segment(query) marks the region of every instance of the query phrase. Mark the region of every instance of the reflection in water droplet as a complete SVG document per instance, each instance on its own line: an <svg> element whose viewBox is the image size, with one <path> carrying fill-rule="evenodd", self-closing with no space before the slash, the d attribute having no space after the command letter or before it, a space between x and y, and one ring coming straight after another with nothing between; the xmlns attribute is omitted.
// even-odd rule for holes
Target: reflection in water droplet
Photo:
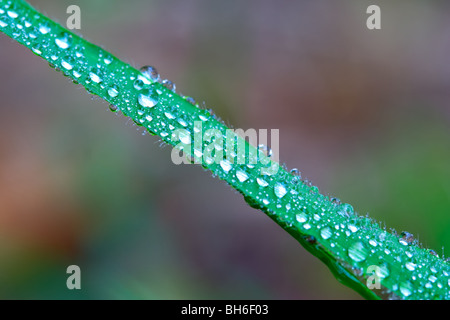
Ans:
<svg viewBox="0 0 450 320"><path fill-rule="evenodd" d="M356 262L360 262L365 260L367 257L368 252L363 243L359 242L356 242L352 244L348 250L348 254L350 258Z"/></svg>

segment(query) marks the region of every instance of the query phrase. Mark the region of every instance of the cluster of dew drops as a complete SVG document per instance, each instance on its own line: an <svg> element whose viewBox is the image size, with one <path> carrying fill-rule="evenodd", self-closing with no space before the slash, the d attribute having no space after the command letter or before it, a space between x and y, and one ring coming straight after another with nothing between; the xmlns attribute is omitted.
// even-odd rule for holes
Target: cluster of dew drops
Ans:
<svg viewBox="0 0 450 320"><path fill-rule="evenodd" d="M363 274L368 265L379 265L376 273L384 281L389 282L391 266L401 264L403 270L410 275L408 279L390 285L392 295L399 294L405 298L417 294L432 296L434 291L441 290L448 299L450 295L449 258L444 266L421 256L415 239L410 233L404 232L399 236L388 232L365 217L358 216L350 204L342 203L339 199L323 196L309 180L303 180L298 169L287 170L284 166L273 175L261 174L261 166L253 164L235 164L232 159L222 159L216 167L211 159L204 159L211 170L247 195L246 200L252 206L262 208L276 216L276 220L288 228L298 228L303 234L307 234L310 244L321 243L345 261L345 257L351 258L355 274ZM98 54L98 63L93 67L85 60L83 43L73 43L72 35L64 32L54 35L49 24L38 15L20 17L14 9L11 1L6 1L0 9L0 30L9 32L16 39L28 46L35 54L43 56L53 67L59 69L77 83L83 83L87 89L106 92L111 102L110 110L115 112L119 110L133 118L135 122L163 138L176 139L186 144L191 143L191 134L179 134L175 137L168 132L182 127L188 132L196 129L192 121L199 120L214 125L214 121L219 119L208 109L189 114L171 101L176 90L175 84L168 80L162 80L156 69L151 66L145 66L139 69L139 73L134 73L129 65L121 63L101 49ZM272 152L266 145L258 145L258 151L270 159ZM183 95L184 100L197 107L195 100ZM194 149L194 154L198 157L202 156L203 150ZM118 63L117 68L105 68L114 62ZM164 95L161 86L173 94ZM218 144L213 147L219 152L223 145ZM433 250L427 250L433 256L439 257ZM409 250L400 250L406 246ZM140 106L137 110L135 101ZM166 107L153 108L158 105Z"/></svg>

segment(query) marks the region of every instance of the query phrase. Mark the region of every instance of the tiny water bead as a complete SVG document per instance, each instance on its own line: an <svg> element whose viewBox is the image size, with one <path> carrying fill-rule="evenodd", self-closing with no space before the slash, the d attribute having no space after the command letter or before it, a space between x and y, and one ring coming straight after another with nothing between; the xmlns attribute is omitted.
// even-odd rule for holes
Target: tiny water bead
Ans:
<svg viewBox="0 0 450 320"><path fill-rule="evenodd" d="M308 220L308 216L304 213L303 212L296 215L296 219L299 223L303 223L307 221Z"/></svg>
<svg viewBox="0 0 450 320"><path fill-rule="evenodd" d="M268 157L270 158L272 155L272 150L267 146L263 144L259 144L258 146L258 150L260 151Z"/></svg>
<svg viewBox="0 0 450 320"><path fill-rule="evenodd" d="M115 112L118 110L118 107L112 104L110 104L109 107L110 111Z"/></svg>
<svg viewBox="0 0 450 320"><path fill-rule="evenodd" d="M63 68L68 70L72 70L75 64L75 60L74 58L70 56L67 56L61 60L61 65Z"/></svg>

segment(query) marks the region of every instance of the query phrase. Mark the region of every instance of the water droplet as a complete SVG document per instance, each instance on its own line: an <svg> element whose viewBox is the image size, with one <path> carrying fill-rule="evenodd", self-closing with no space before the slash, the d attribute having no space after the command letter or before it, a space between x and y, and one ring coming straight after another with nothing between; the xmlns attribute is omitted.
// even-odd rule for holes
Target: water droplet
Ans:
<svg viewBox="0 0 450 320"><path fill-rule="evenodd" d="M285 196L287 192L287 190L284 184L277 182L274 187L274 192L277 197L281 199L281 198Z"/></svg>
<svg viewBox="0 0 450 320"><path fill-rule="evenodd" d="M412 244L414 240L413 234L410 233L406 231L403 231L401 234L401 240L399 240L401 244L406 245Z"/></svg>
<svg viewBox="0 0 450 320"><path fill-rule="evenodd" d="M303 226L303 228L307 230L311 228L311 225L309 223L305 223Z"/></svg>
<svg viewBox="0 0 450 320"><path fill-rule="evenodd" d="M196 102L194 98L188 96L184 96L184 98L185 100L193 105L196 105Z"/></svg>
<svg viewBox="0 0 450 320"><path fill-rule="evenodd" d="M152 92L148 89L144 89L139 95L138 97L138 101L141 106L151 108L155 106L158 102L157 94L156 94Z"/></svg>
<svg viewBox="0 0 450 320"><path fill-rule="evenodd" d="M410 296L412 294L412 290L410 282L406 281L404 282L402 282L399 286L400 291L403 296L406 297Z"/></svg>
<svg viewBox="0 0 450 320"><path fill-rule="evenodd" d="M361 262L365 260L367 256L368 252L363 243L359 242L356 242L352 244L348 250L348 254L350 258L356 262Z"/></svg>
<svg viewBox="0 0 450 320"><path fill-rule="evenodd" d="M154 82L158 82L160 80L160 76L156 69L157 68L155 68L151 66L144 66L140 68L141 73Z"/></svg>
<svg viewBox="0 0 450 320"><path fill-rule="evenodd" d="M9 25L5 22L1 20L0 21L0 27L4 27L3 28L8 26Z"/></svg>
<svg viewBox="0 0 450 320"><path fill-rule="evenodd" d="M250 177L245 172L241 170L237 170L236 172L236 176L240 182L244 182Z"/></svg>
<svg viewBox="0 0 450 320"><path fill-rule="evenodd" d="M417 265L412 262L407 262L405 265L406 268L411 271L414 271L416 267L416 266Z"/></svg>
<svg viewBox="0 0 450 320"><path fill-rule="evenodd" d="M220 165L224 171L228 173L231 170L232 166L232 164L227 160L225 159L220 161Z"/></svg>
<svg viewBox="0 0 450 320"><path fill-rule="evenodd" d="M14 19L18 17L18 14L14 11L9 10L8 12L7 10L7 15L12 18Z"/></svg>
<svg viewBox="0 0 450 320"><path fill-rule="evenodd" d="M270 158L272 155L272 150L267 146L263 144L259 144L261 145L258 145L258 150L262 152L268 157Z"/></svg>
<svg viewBox="0 0 450 320"><path fill-rule="evenodd" d="M325 240L329 239L332 235L332 232L330 228L329 227L325 227L324 229L323 227L320 233L322 238Z"/></svg>
<svg viewBox="0 0 450 320"><path fill-rule="evenodd" d="M112 63L113 59L111 56L108 56L103 59L103 60L106 65L108 65Z"/></svg>
<svg viewBox="0 0 450 320"><path fill-rule="evenodd" d="M269 185L268 182L267 182L263 179L258 177L256 180L259 186L263 187L267 187Z"/></svg>
<svg viewBox="0 0 450 320"><path fill-rule="evenodd" d="M66 49L70 47L71 43L71 35L67 34L68 33L64 33L59 36L60 37L55 38L55 42L58 47L62 49Z"/></svg>
<svg viewBox="0 0 450 320"><path fill-rule="evenodd" d="M369 244L375 247L377 246L377 242L375 240L371 239L369 240Z"/></svg>
<svg viewBox="0 0 450 320"><path fill-rule="evenodd" d="M175 116L169 112L165 112L164 114L167 118L171 120L176 118L175 117Z"/></svg>
<svg viewBox="0 0 450 320"><path fill-rule="evenodd" d="M437 279L437 277L433 275L430 275L428 279L430 281L433 283L435 283Z"/></svg>
<svg viewBox="0 0 450 320"><path fill-rule="evenodd" d="M109 107L110 111L115 112L118 110L117 106L116 106L112 104L110 104Z"/></svg>
<svg viewBox="0 0 450 320"><path fill-rule="evenodd" d="M184 129L179 131L179 136L178 134L179 139L183 144L187 145L191 143L191 137L190 133L186 130L185 131Z"/></svg>
<svg viewBox="0 0 450 320"><path fill-rule="evenodd" d="M357 232L359 229L359 228L352 224L348 225L349 230L353 233Z"/></svg>
<svg viewBox="0 0 450 320"><path fill-rule="evenodd" d="M171 81L166 79L162 81L162 85L168 89L175 92L176 88L176 85Z"/></svg>
<svg viewBox="0 0 450 320"><path fill-rule="evenodd" d="M108 90L108 95L113 98L117 96L119 93L118 87L115 85L111 86Z"/></svg>
<svg viewBox="0 0 450 320"><path fill-rule="evenodd" d="M98 84L98 83L102 82L102 78L99 76L100 72L98 69L94 68L90 71L89 76L89 77L93 82Z"/></svg>
<svg viewBox="0 0 450 320"><path fill-rule="evenodd" d="M68 70L72 70L75 62L73 58L71 56L67 56L61 60L61 66L66 69Z"/></svg>
<svg viewBox="0 0 450 320"><path fill-rule="evenodd" d="M338 211L338 214L345 217L349 217L354 214L354 210L352 206L349 204L343 203L345 204L341 204Z"/></svg>
<svg viewBox="0 0 450 320"><path fill-rule="evenodd" d="M308 216L304 213L303 212L296 215L296 219L299 223L303 223L307 221L308 220Z"/></svg>
<svg viewBox="0 0 450 320"><path fill-rule="evenodd" d="M264 205L268 205L270 203L268 199L263 199L262 201Z"/></svg>

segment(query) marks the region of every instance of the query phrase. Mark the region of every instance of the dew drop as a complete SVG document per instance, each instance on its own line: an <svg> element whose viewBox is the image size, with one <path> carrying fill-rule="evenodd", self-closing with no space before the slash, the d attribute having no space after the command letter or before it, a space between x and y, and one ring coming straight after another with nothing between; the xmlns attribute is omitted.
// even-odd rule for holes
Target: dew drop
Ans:
<svg viewBox="0 0 450 320"><path fill-rule="evenodd" d="M330 228L329 227L325 227L324 229L323 227L320 233L321 237L325 240L329 239L331 237L332 233Z"/></svg>
<svg viewBox="0 0 450 320"><path fill-rule="evenodd" d="M249 177L246 172L245 172L241 170L237 170L236 172L236 176L240 182L245 182Z"/></svg>
<svg viewBox="0 0 450 320"><path fill-rule="evenodd" d="M164 115L170 120L175 119L175 117L172 113L168 112L165 112Z"/></svg>
<svg viewBox="0 0 450 320"><path fill-rule="evenodd" d="M308 220L308 216L304 213L303 212L296 215L296 219L299 223L303 223L307 221Z"/></svg>
<svg viewBox="0 0 450 320"><path fill-rule="evenodd" d="M116 106L112 104L110 104L109 107L110 111L115 112L118 110L117 106Z"/></svg>
<svg viewBox="0 0 450 320"><path fill-rule="evenodd" d="M263 179L258 177L256 180L259 186L263 187L267 187L269 185L268 182L267 182Z"/></svg>
<svg viewBox="0 0 450 320"><path fill-rule="evenodd" d="M402 282L399 286L400 292L401 292L403 296L407 297L411 295L412 294L412 290L410 282L406 281L404 282Z"/></svg>
<svg viewBox="0 0 450 320"><path fill-rule="evenodd" d="M220 165L224 171L228 173L231 170L232 166L232 164L227 160L225 159L220 161Z"/></svg>
<svg viewBox="0 0 450 320"><path fill-rule="evenodd" d="M55 41L56 45L60 48L62 49L66 49L70 47L71 43L71 37L69 34L65 33L64 33L55 39Z"/></svg>
<svg viewBox="0 0 450 320"><path fill-rule="evenodd" d="M407 262L405 265L406 268L411 271L414 271L416 267L416 266L417 265L412 262Z"/></svg>
<svg viewBox="0 0 450 320"><path fill-rule="evenodd" d="M5 22L1 20L0 21L0 27L4 27L3 28L8 26L9 25Z"/></svg>
<svg viewBox="0 0 450 320"><path fill-rule="evenodd" d="M138 101L141 106L146 107L152 108L153 107L158 103L157 95L156 94L152 94L149 89L145 89L139 94L138 99Z"/></svg>
<svg viewBox="0 0 450 320"><path fill-rule="evenodd" d="M156 69L152 66L144 66L140 68L141 73L154 82L158 82L160 80L160 76Z"/></svg>
<svg viewBox="0 0 450 320"><path fill-rule="evenodd" d="M162 85L168 89L175 92L176 88L176 85L171 81L166 79L162 81Z"/></svg>
<svg viewBox="0 0 450 320"><path fill-rule="evenodd" d="M191 143L191 137L190 133L186 130L185 131L184 129L179 131L179 136L178 134L179 139L183 144L187 145Z"/></svg>
<svg viewBox="0 0 450 320"><path fill-rule="evenodd" d="M72 70L73 68L74 63L75 63L73 58L69 56L67 56L61 60L61 66L66 69L68 70Z"/></svg>
<svg viewBox="0 0 450 320"><path fill-rule="evenodd" d="M361 262L365 260L367 256L368 252L363 243L359 242L356 242L352 244L348 250L348 254L350 258L356 262Z"/></svg>
<svg viewBox="0 0 450 320"><path fill-rule="evenodd" d="M108 89L108 95L113 98L117 96L118 96L119 92L118 87L114 85L112 86Z"/></svg>
<svg viewBox="0 0 450 320"><path fill-rule="evenodd" d="M18 17L18 14L14 11L9 10L8 12L7 10L7 15L12 18L14 19Z"/></svg>
<svg viewBox="0 0 450 320"><path fill-rule="evenodd" d="M98 84L98 83L102 82L102 78L99 75L99 71L98 69L94 69L90 71L89 76L89 77L93 82Z"/></svg>
<svg viewBox="0 0 450 320"><path fill-rule="evenodd" d="M277 197L281 199L282 198L286 195L287 191L287 190L284 184L277 182L274 187L274 192Z"/></svg>
<svg viewBox="0 0 450 320"><path fill-rule="evenodd" d="M261 145L258 145L258 150L263 152L266 156L270 158L272 155L272 150L267 146L263 144L259 144Z"/></svg>

